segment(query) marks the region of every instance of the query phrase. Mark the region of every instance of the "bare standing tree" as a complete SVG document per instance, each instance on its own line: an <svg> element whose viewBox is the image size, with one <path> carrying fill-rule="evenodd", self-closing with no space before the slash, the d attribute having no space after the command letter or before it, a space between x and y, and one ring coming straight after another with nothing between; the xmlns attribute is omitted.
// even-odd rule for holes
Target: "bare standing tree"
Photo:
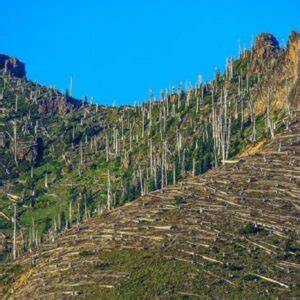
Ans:
<svg viewBox="0 0 300 300"><path fill-rule="evenodd" d="M73 222L72 217L72 200L70 200L69 205L69 224L71 228L72 226L72 220Z"/></svg>
<svg viewBox="0 0 300 300"><path fill-rule="evenodd" d="M45 179L44 186L47 190L48 188L48 173L46 170Z"/></svg>
<svg viewBox="0 0 300 300"><path fill-rule="evenodd" d="M13 224L13 260L15 260L17 255L17 251L16 238L16 228L17 218L17 214L16 203L14 206Z"/></svg>
<svg viewBox="0 0 300 300"><path fill-rule="evenodd" d="M268 95L267 99L268 97L267 106L267 127L270 132L272 139L274 136L274 125L271 119L271 115L270 117L271 111L270 113L271 109L270 106L271 104L270 89L268 86Z"/></svg>
<svg viewBox="0 0 300 300"><path fill-rule="evenodd" d="M69 93L70 97L74 96L73 95L73 76L70 76L70 80Z"/></svg>
<svg viewBox="0 0 300 300"><path fill-rule="evenodd" d="M83 150L82 141L80 141L80 164L82 167L83 163Z"/></svg>
<svg viewBox="0 0 300 300"><path fill-rule="evenodd" d="M15 97L15 112L19 111L18 110L18 94L16 94Z"/></svg>
<svg viewBox="0 0 300 300"><path fill-rule="evenodd" d="M112 200L111 189L111 185L110 172L108 169L107 182L107 208L109 212L112 208Z"/></svg>
<svg viewBox="0 0 300 300"><path fill-rule="evenodd" d="M14 157L16 165L18 166L17 151L17 124L15 119L13 122L14 141Z"/></svg>

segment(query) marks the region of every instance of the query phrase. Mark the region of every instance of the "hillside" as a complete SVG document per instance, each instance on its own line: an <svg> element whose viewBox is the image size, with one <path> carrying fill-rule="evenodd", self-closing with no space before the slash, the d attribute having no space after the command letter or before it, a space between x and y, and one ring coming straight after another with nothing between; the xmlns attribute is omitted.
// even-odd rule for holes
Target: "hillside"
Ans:
<svg viewBox="0 0 300 300"><path fill-rule="evenodd" d="M201 176L190 177L178 184L165 187L160 191L155 191L141 197L135 201L88 221L65 232L54 239L43 244L30 254L25 255L14 263L10 272L17 274L7 297L26 298L57 298L73 296L93 298L145 298L179 296L243 297L252 298L259 296L300 296L299 275L300 264L299 260L300 248L299 240L300 150L300 125L298 112L297 121L281 134L277 136L257 153L243 157L232 163L212 170ZM9 284L10 276L3 281Z"/></svg>
<svg viewBox="0 0 300 300"><path fill-rule="evenodd" d="M214 80L204 84L200 77L196 85L189 83L161 91L159 100L150 90L149 100L132 106L112 107L95 104L85 97L81 100L72 98L72 89L63 93L56 88L42 86L27 79L25 65L15 58L0 54L0 285L8 296L54 296L73 295L96 296L145 295L149 297L175 295L220 295L224 293L251 296L258 292L296 296L299 290L296 278L299 262L298 230L299 226L299 166L299 111L300 35L293 31L285 48L280 48L275 36L265 33L258 36L252 49L243 51L237 59L227 59L224 73L216 71Z"/></svg>

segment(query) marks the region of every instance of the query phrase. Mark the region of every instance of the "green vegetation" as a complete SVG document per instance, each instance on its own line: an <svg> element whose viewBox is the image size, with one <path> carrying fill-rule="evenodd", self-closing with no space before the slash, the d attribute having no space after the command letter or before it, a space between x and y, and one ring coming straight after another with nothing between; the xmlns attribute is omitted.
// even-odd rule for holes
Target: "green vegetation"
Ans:
<svg viewBox="0 0 300 300"><path fill-rule="evenodd" d="M56 89L51 89L21 78L11 77L1 69L0 76L0 94L4 96L0 103L0 212L9 217L1 221L0 230L11 238L13 206L17 205L17 219L18 245L19 249L28 249L53 236L95 215L124 204L142 195L183 179L191 174L198 175L241 153L252 142L267 138L283 129L286 124L286 111L271 98L269 107L261 102L265 94L266 87L275 88L285 89L285 78L280 74L286 51L271 52L265 60L247 51L238 59L229 61L225 74L216 71L215 79L206 84L199 83L195 88L189 83L184 91L181 85L176 90L174 87L162 92L160 101L155 100L150 94L149 101L136 106L108 107L89 103L86 98L82 101L74 99ZM185 201L176 197L174 202L177 206ZM255 106L264 108L253 112ZM269 80L271 71L274 82Z"/></svg>
<svg viewBox="0 0 300 300"><path fill-rule="evenodd" d="M250 234L254 234L258 232L263 231L263 228L260 226L254 224L248 223L240 230L241 235L242 234L246 234L244 235Z"/></svg>

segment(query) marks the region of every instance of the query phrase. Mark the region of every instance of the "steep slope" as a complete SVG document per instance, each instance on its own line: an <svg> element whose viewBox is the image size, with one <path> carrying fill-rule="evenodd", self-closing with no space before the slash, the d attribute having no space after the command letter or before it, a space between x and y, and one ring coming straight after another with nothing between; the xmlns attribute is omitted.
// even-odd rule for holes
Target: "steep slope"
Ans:
<svg viewBox="0 0 300 300"><path fill-rule="evenodd" d="M26 254L13 264L12 269L6 274L18 273L9 289L8 298L57 298L61 297L116 298L124 297L133 298L146 297L193 296L231 297L235 296L251 297L276 295L277 296L300 296L299 275L300 264L299 260L300 248L299 240L300 178L300 134L299 111L296 107L296 121L287 129L269 142L257 153L246 156L196 177L190 177L179 183L145 195L135 201L79 225L43 244L31 253ZM6 285L10 280L9 275L5 275Z"/></svg>
<svg viewBox="0 0 300 300"><path fill-rule="evenodd" d="M150 94L150 101L133 107L105 107L74 99L68 95L26 80L24 65L15 59L1 55L0 75L0 177L0 251L4 258L0 262L0 278L4 293L13 297L81 295L92 297L173 295L220 295L224 293L247 296L252 296L259 292L288 295L298 294L297 277L299 253L299 122L299 34L293 32L286 49L280 49L273 35L263 34L258 37L254 48L241 54L237 60L228 60L224 74L217 73L213 81L204 85L190 86L184 91L182 87L168 89L159 102ZM201 177L194 177L213 167L217 167ZM240 154L239 162L228 160ZM130 204L125 203L140 196L139 200ZM14 224L16 243L12 243ZM13 256L21 257L12 263ZM11 218L15 209L17 218ZM288 127L283 135L277 134Z"/></svg>
<svg viewBox="0 0 300 300"><path fill-rule="evenodd" d="M161 93L161 98L158 102L151 91L149 101L133 107L107 107L88 103L86 98L80 101L60 92L55 88L48 88L26 80L23 66L18 60L2 56L4 62L0 66L0 127L0 230L5 236L1 240L4 260L12 255L13 212L16 205L17 232L16 245L18 255L54 235L92 216L109 210L147 193L183 179L190 174L198 175L238 154L253 142L261 141L279 132L293 120L294 114L290 100L297 77L298 47L299 34L293 32L286 49L280 49L277 40L270 34L260 34L252 50L242 52L238 59L228 59L224 75L217 71L214 80L206 84L198 82L196 86L189 84L184 90L181 84L178 88L171 87Z"/></svg>

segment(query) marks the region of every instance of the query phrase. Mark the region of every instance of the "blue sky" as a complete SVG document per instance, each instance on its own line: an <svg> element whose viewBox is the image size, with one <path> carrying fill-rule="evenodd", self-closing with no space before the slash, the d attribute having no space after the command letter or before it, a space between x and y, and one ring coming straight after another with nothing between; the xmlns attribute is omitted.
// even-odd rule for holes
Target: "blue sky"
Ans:
<svg viewBox="0 0 300 300"><path fill-rule="evenodd" d="M0 52L17 57L26 63L27 78L49 86L57 85L62 91L68 87L70 75L74 78L74 95L79 98L83 96L93 96L96 102L103 104L112 104L113 99L117 105L145 100L148 96L151 87L157 96L160 89L186 81L195 82L199 73L203 74L204 82L211 79L215 68L223 70L226 57L237 56L239 39L241 46L250 47L251 39L261 32L272 32L281 43L285 43L291 30L300 30L300 0L270 1L254 0L250 1L234 0L221 1L171 0L87 0L83 1L71 0L0 0L1 13L0 24Z"/></svg>

